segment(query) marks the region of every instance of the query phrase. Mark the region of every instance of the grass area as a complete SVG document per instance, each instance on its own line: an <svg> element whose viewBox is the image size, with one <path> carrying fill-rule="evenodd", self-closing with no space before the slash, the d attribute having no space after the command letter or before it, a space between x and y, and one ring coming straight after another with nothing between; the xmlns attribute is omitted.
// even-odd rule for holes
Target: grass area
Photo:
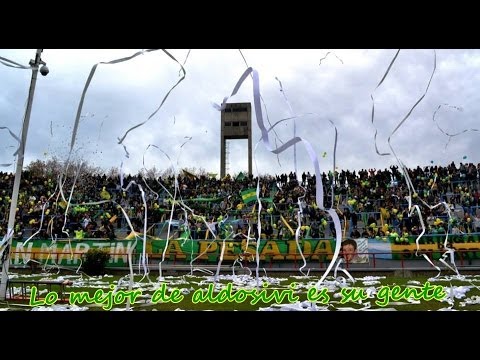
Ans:
<svg viewBox="0 0 480 360"><path fill-rule="evenodd" d="M277 310L378 310L421 311L446 309L463 310L480 310L480 275L453 276L444 276L437 278L430 278L426 276L404 277L357 277L353 283L350 279L329 277L318 287L319 276L284 276L280 277L264 276L257 279L247 275L220 275L217 280L212 276L167 276L158 280L158 274L151 274L147 277L135 274L134 281L131 285L128 276L109 275L96 277L89 277L85 275L57 275L44 273L29 275L13 274L12 279L37 281L57 279L70 280L73 284L67 287L67 291L77 298L77 305L85 309L96 311L105 311L111 306L111 310L126 310L128 299L133 300L130 308L135 311L211 310L216 311L252 311L264 309ZM39 285L33 300L37 306L33 307L28 305L28 301L20 305L16 300L1 304L0 308L7 308L17 310L74 310L79 309L65 304L55 303L51 306L42 303L43 299L49 298L47 285ZM26 292L32 297L32 289L29 285ZM52 292L57 292L57 288L51 287Z"/></svg>

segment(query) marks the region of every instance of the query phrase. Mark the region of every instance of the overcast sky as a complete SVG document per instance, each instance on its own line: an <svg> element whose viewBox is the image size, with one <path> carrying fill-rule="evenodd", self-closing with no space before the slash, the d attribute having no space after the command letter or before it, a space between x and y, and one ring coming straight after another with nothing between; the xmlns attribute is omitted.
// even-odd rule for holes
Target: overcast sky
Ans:
<svg viewBox="0 0 480 360"><path fill-rule="evenodd" d="M375 152L374 135L377 127L377 145L380 152L390 152L386 139L425 92L434 67L434 50L402 50L382 84L376 88L398 50L343 49L278 50L243 49L246 62L259 72L260 89L271 123L295 115L296 119L283 122L276 127L278 145L293 137L295 121L297 135L310 142L317 153L322 171L332 170L333 164L334 130L329 120L334 122L338 130L336 164L340 169L385 168L397 162L393 156L380 156ZM156 110L167 93L181 78L180 66L161 50L142 54L129 61L111 65L99 65L86 94L75 146L75 156L106 170L123 165L125 172L135 173L141 168L144 155L146 168L166 169L171 165L166 156L151 144L168 154L178 168L201 168L214 173L220 173L220 113L211 103L220 104L225 96L229 96L238 80L247 67L239 50L210 50L192 49L185 63L186 78L172 91L159 111L145 124L131 131L124 140L129 158L118 141L128 129L146 120ZM434 111L438 125L446 133L455 134L467 129L480 129L480 50L436 50L436 69L427 94L391 139L391 144L398 157L409 167L464 162L480 163L479 132L471 131L452 137L446 149L449 138L438 129L433 119ZM46 160L53 156L62 159L67 157L78 105L92 65L132 55L140 50L60 50L44 49L42 57L51 71L46 77L38 75L26 149L25 164L37 159ZM31 70L16 69L0 64L0 127L6 126L19 136L31 78ZM255 156L260 174L288 173L294 169L293 147L282 153L278 158L259 144ZM247 140L229 141L229 173L234 174L247 169ZM261 138L253 107L252 79L248 77L237 94L227 102L252 102L253 146ZM6 130L0 130L0 164L13 163L17 143ZM9 50L0 50L0 56L24 65L35 57L35 49ZM297 146L297 167L299 172L315 170L303 146L300 142ZM184 64L188 50L169 50L180 63ZM371 120L372 105L371 95L375 97L375 117L373 126ZM13 165L1 170L15 172ZM283 83L283 94L276 77Z"/></svg>

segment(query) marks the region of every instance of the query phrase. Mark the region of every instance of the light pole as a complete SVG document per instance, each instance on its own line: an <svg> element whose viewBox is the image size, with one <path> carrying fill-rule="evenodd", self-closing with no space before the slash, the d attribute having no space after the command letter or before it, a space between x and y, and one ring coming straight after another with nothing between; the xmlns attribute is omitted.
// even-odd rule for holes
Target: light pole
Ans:
<svg viewBox="0 0 480 360"><path fill-rule="evenodd" d="M32 106L36 82L40 64L43 65L39 72L44 76L48 75L49 70L45 63L41 59L41 54L44 49L37 49L36 53L35 60L30 60L30 65L32 69L32 75L26 110L22 129L20 146L17 157L16 170L10 208L5 247L0 260L2 268L2 272L0 282L0 300L5 300L6 298L11 245L14 233L14 227L19 190L24 159L24 155Z"/></svg>

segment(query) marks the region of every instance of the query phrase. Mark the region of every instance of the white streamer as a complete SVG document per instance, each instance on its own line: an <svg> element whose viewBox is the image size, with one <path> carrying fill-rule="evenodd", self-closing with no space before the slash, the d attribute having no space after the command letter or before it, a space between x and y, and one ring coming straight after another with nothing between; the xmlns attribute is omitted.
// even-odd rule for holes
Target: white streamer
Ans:
<svg viewBox="0 0 480 360"><path fill-rule="evenodd" d="M464 110L460 107L455 106L447 104L440 104L435 111L433 115L433 120L435 123L437 127L444 135L448 136L448 140L445 146L444 150L445 152L452 138L456 136L460 135L469 131L473 131L477 132L480 130L471 128L472 129L464 129L464 130L454 134L450 134L443 130L438 124L435 118L436 115L442 106L446 106L455 109L459 111L463 111Z"/></svg>
<svg viewBox="0 0 480 360"><path fill-rule="evenodd" d="M6 66L15 68L24 69L31 69L31 67L29 66L25 66L8 59L0 56L0 63L1 63ZM12 64L14 65L9 65Z"/></svg>
<svg viewBox="0 0 480 360"><path fill-rule="evenodd" d="M311 160L314 166L317 181L316 184L316 199L317 205L320 209L325 211L323 203L323 185L322 183L318 159L314 150L310 143L306 140L299 137L293 138L279 148L274 150L270 144L268 131L265 127L263 120L262 111L260 101L259 78L257 71L249 67L242 75L236 85L232 94L233 95L237 92L243 82L250 73L252 72L254 105L257 122L257 124L262 134L261 139L266 149L275 154L281 153L282 151L296 143L302 141ZM339 219L337 213L332 208L327 210L333 220L336 230L336 246L334 254L330 263L326 271L318 283L318 287L321 284L331 269L339 254L341 246L341 228ZM220 110L225 107L227 96L222 103L222 106L216 108ZM257 198L259 189L257 183ZM257 270L257 280L258 278L258 268Z"/></svg>

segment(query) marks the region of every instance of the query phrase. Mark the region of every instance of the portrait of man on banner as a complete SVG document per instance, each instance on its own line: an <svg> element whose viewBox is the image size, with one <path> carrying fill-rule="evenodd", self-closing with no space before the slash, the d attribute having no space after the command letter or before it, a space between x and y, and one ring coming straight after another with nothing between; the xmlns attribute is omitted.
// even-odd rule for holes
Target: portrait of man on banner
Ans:
<svg viewBox="0 0 480 360"><path fill-rule="evenodd" d="M341 254L346 262L350 264L353 263L369 263L368 250L368 240L365 238L353 239L349 238L342 241Z"/></svg>

